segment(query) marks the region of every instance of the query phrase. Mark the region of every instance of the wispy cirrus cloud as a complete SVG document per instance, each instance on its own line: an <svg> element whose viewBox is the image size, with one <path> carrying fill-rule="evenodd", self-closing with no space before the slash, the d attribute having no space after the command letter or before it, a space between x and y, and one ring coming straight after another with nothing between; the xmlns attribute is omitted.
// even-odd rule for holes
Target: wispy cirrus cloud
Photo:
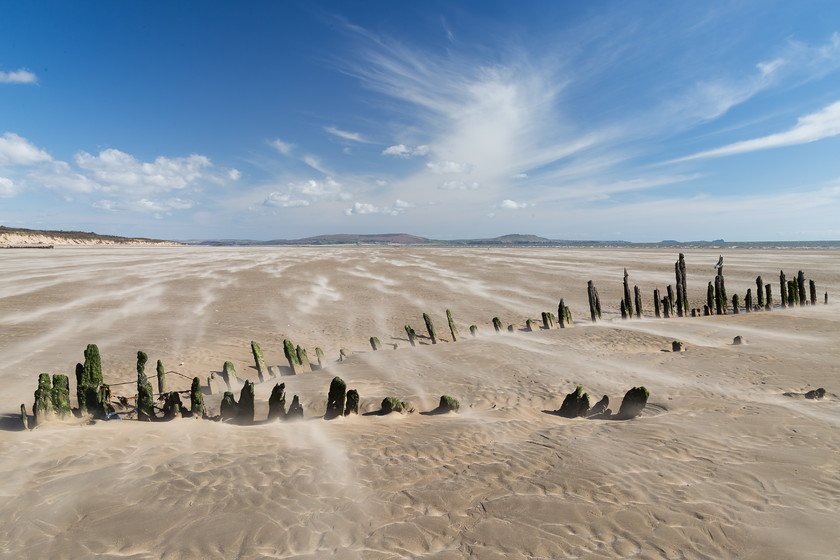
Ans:
<svg viewBox="0 0 840 560"><path fill-rule="evenodd" d="M382 155L388 155L406 158L417 156L423 156L428 154L430 150L429 146L425 145L421 145L416 147L410 147L403 144L397 144L399 145L394 145L387 148L382 151Z"/></svg>
<svg viewBox="0 0 840 560"><path fill-rule="evenodd" d="M368 144L373 142L363 137L360 133L344 131L334 126L328 126L323 129L330 134L343 139L355 142Z"/></svg>
<svg viewBox="0 0 840 560"><path fill-rule="evenodd" d="M294 144L288 143L283 141L279 139L275 139L271 141L270 140L269 145L279 152L284 155L290 155L294 147Z"/></svg>
<svg viewBox="0 0 840 560"><path fill-rule="evenodd" d="M367 214L390 216L397 216L406 212L407 209L415 206L408 202L398 199L390 206L378 206L369 203L355 202L352 207L345 209L344 214L348 216L359 215L369 215Z"/></svg>
<svg viewBox="0 0 840 560"><path fill-rule="evenodd" d="M0 71L0 83L13 84L37 84L38 80L35 74L25 69L19 69L19 70L8 72Z"/></svg>
<svg viewBox="0 0 840 560"><path fill-rule="evenodd" d="M808 143L835 136L840 134L840 100L818 111L799 118L796 125L785 131L758 138L742 141L673 160L673 162L678 162L731 155L761 150Z"/></svg>

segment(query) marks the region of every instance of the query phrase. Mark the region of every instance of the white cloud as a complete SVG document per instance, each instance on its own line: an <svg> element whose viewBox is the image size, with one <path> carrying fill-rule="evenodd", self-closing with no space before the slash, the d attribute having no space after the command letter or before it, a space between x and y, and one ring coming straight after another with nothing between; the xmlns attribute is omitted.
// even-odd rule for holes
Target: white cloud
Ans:
<svg viewBox="0 0 840 560"><path fill-rule="evenodd" d="M242 174L239 170L235 169L231 169L228 173L228 177L232 180L234 181L238 181L242 176Z"/></svg>
<svg viewBox="0 0 840 560"><path fill-rule="evenodd" d="M141 162L131 155L115 149L107 149L94 156L86 152L79 152L74 159L78 167L92 174L92 178L106 191L123 190L130 190L132 194L145 193L162 193L194 186L204 177L204 170L213 166L207 157L194 154L184 158L157 157L154 162Z"/></svg>
<svg viewBox="0 0 840 560"><path fill-rule="evenodd" d="M285 194L277 192L271 192L264 202L265 205L270 206L287 208L288 207L305 207L310 205L309 201L302 199L293 199L290 194Z"/></svg>
<svg viewBox="0 0 840 560"><path fill-rule="evenodd" d="M443 161L439 162L429 162L425 165L432 173L441 174L447 174L468 173L472 170L472 166L468 164L453 162L455 161Z"/></svg>
<svg viewBox="0 0 840 560"><path fill-rule="evenodd" d="M413 207L414 205L408 202L401 200L396 200L392 206L388 207L379 207L372 204L357 202L350 208L345 209L344 214L348 216L355 215L366 215L371 214L375 215L396 216L405 213L406 209Z"/></svg>
<svg viewBox="0 0 840 560"><path fill-rule="evenodd" d="M37 184L60 193L66 197L71 195L89 193L102 190L102 186L84 175L75 171L65 161L55 161L47 165L36 168L29 173L29 183Z"/></svg>
<svg viewBox="0 0 840 560"><path fill-rule="evenodd" d="M423 156L428 154L430 150L429 146L425 145L421 145L414 148L401 144L391 146L382 151L382 155L391 155L399 157L408 158L415 156Z"/></svg>
<svg viewBox="0 0 840 560"><path fill-rule="evenodd" d="M30 165L53 160L48 153L36 147L27 140L14 133L6 132L0 139L0 166L5 165Z"/></svg>
<svg viewBox="0 0 840 560"><path fill-rule="evenodd" d="M326 175L330 175L331 174L322 164L319 158L311 155L306 155L303 159L304 163L310 167Z"/></svg>
<svg viewBox="0 0 840 560"><path fill-rule="evenodd" d="M37 84L37 76L33 73L24 69L20 69L16 71L8 72L0 71L0 83L17 84Z"/></svg>
<svg viewBox="0 0 840 560"><path fill-rule="evenodd" d="M527 203L521 203L508 199L501 201L497 208L508 210L513 210L526 208L530 205Z"/></svg>
<svg viewBox="0 0 840 560"><path fill-rule="evenodd" d="M462 181L456 181L447 181L443 183L439 186L439 189L444 190L461 190L459 191L475 190L479 189L479 183L477 182L466 183Z"/></svg>
<svg viewBox="0 0 840 560"><path fill-rule="evenodd" d="M513 178L518 179L523 179L528 178L528 174L526 173L518 173L514 175L513 174Z"/></svg>
<svg viewBox="0 0 840 560"><path fill-rule="evenodd" d="M339 137L343 139L361 143L372 143L371 141L366 139L359 133L345 131L341 130L334 126L328 126L323 129L330 134Z"/></svg>
<svg viewBox="0 0 840 560"><path fill-rule="evenodd" d="M384 187L388 185L388 182L384 180L380 179L377 179L375 182L376 185L380 187Z"/></svg>
<svg viewBox="0 0 840 560"><path fill-rule="evenodd" d="M17 194L19 190L11 179L4 177L0 177L0 198L8 198L13 196Z"/></svg>
<svg viewBox="0 0 840 560"><path fill-rule="evenodd" d="M283 155L290 155L294 145L286 142L284 142L279 139L276 139L268 143Z"/></svg>
<svg viewBox="0 0 840 560"><path fill-rule="evenodd" d="M795 126L786 131L750 140L738 142L675 160L675 162L730 155L772 148L809 143L840 134L840 100L817 112L799 118Z"/></svg>

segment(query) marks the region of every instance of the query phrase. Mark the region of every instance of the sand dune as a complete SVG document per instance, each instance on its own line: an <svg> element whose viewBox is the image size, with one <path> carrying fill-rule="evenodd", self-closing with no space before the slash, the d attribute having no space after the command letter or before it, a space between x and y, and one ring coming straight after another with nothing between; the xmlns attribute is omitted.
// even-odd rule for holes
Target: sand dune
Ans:
<svg viewBox="0 0 840 560"><path fill-rule="evenodd" d="M3 254L0 288L0 380L4 386L0 440L0 556L7 558L467 558L835 558L840 542L836 519L840 518L840 405L837 358L838 306L822 304L822 293L840 294L840 262L835 251L726 251L726 291L743 295L760 273L777 299L780 268L792 279L800 268L818 284L818 306L718 317L620 320L618 304L625 266L652 314L652 291L674 283L674 253L660 250L379 248L65 248ZM241 426L188 419L150 424L137 422L52 423L17 432L19 403L31 408L38 372L71 374L87 343L99 344L106 379L118 394L134 394L136 351L164 362L172 389L187 389L193 376L205 378L231 359L241 377L256 380L249 343L257 339L274 370L284 369L283 338L337 360L340 347L354 350L353 358L319 371L256 384L258 421L266 418L268 394L277 380L302 398L304 421ZM609 394L614 411L629 387L646 385L652 396L641 417L628 421L565 419L551 413L578 384L595 399ZM328 385L336 374L360 392L362 413L374 412L385 395L408 400L418 411L410 415L364 415L323 421ZM686 252L691 306L702 305L719 252ZM577 326L562 330L523 332L525 320L556 309L560 297L570 306ZM422 312L431 314L443 343L408 347L404 324L425 335ZM591 278L598 287L607 321L589 325L585 283ZM442 393L461 400L461 413L429 415ZM451 308L463 340L452 344L444 315ZM493 334L492 317L517 327L514 333ZM796 395L825 386L827 397L815 402ZM378 336L387 349L371 352L368 337ZM686 343L686 352L670 352L673 339ZM212 414L218 410L218 395L206 397ZM469 338L469 324L479 326L479 338ZM731 344L739 334L747 344Z"/></svg>

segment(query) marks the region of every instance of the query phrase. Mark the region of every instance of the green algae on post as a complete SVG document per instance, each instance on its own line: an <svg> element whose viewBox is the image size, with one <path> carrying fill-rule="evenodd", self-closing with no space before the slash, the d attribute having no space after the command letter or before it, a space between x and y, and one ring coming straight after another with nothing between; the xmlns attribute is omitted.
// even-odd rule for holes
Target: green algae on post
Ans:
<svg viewBox="0 0 840 560"><path fill-rule="evenodd" d="M407 325L405 325L405 330L407 334L410 343L412 347L416 346L416 341L417 339L416 334L414 330L411 326Z"/></svg>
<svg viewBox="0 0 840 560"><path fill-rule="evenodd" d="M378 338L374 336L371 336L369 340L371 347L373 351L377 351L381 349L381 344Z"/></svg>
<svg viewBox="0 0 840 560"><path fill-rule="evenodd" d="M151 421L155 419L153 391L151 384L148 380L144 370L148 357L143 351L137 351L137 389L138 393L137 402L137 419L143 421Z"/></svg>
<svg viewBox="0 0 840 560"><path fill-rule="evenodd" d="M34 422L36 426L52 417L55 411L52 398L52 390L49 373L40 373L38 380L38 386L34 394L35 401L33 406Z"/></svg>
<svg viewBox="0 0 840 560"><path fill-rule="evenodd" d="M457 342L459 336L458 331L454 323L450 309L446 309L446 314L453 342Z"/></svg>
<svg viewBox="0 0 840 560"><path fill-rule="evenodd" d="M158 393L162 395L162 394L166 393L166 380L164 368L161 360L157 360L156 369L158 388L159 389Z"/></svg>
<svg viewBox="0 0 840 560"><path fill-rule="evenodd" d="M293 374L297 374L302 372L301 364L296 351L295 347L291 341L285 338L284 343L284 353L286 357Z"/></svg>
<svg viewBox="0 0 840 560"><path fill-rule="evenodd" d="M458 412L460 408L460 404L458 400L450 396L446 395L441 395L439 403L437 410L443 412Z"/></svg>
<svg viewBox="0 0 840 560"><path fill-rule="evenodd" d="M401 414L409 412L409 404L394 397L387 397L382 401L380 413L384 414L388 414L392 412L397 412Z"/></svg>
<svg viewBox="0 0 840 560"><path fill-rule="evenodd" d="M191 406L190 410L193 417L204 418L206 415L206 411L202 393L200 380L198 377L194 377L192 383L190 393L190 398Z"/></svg>
<svg viewBox="0 0 840 560"><path fill-rule="evenodd" d="M269 371L264 359L263 353L258 343L254 341L251 341L251 347L258 375L259 381L263 382L268 375Z"/></svg>
<svg viewBox="0 0 840 560"><path fill-rule="evenodd" d="M502 322L501 321L498 317L494 317L492 320L493 325L496 333L501 332L502 332L503 328Z"/></svg>
<svg viewBox="0 0 840 560"><path fill-rule="evenodd" d="M183 409L183 404L179 393L175 391L166 393L164 396L163 415L163 420L170 420L182 417Z"/></svg>
<svg viewBox="0 0 840 560"><path fill-rule="evenodd" d="M71 410L69 392L69 381L67 376L62 374L53 374L53 384L51 392L51 399L55 412L60 419L67 419L71 414Z"/></svg>
<svg viewBox="0 0 840 560"><path fill-rule="evenodd" d="M238 409L238 405L232 392L229 391L224 393L223 399L220 404L220 417L222 421L229 420L235 420L238 416L239 411Z"/></svg>
<svg viewBox="0 0 840 560"><path fill-rule="evenodd" d="M304 348L299 345L296 348L296 354L301 367L301 371L305 373L307 372L311 372L312 370L305 348Z"/></svg>
<svg viewBox="0 0 840 560"><path fill-rule="evenodd" d="M231 361L226 361L223 366L222 371L222 376L225 383L228 389L235 388L238 384L238 379L235 370L234 366Z"/></svg>
<svg viewBox="0 0 840 560"><path fill-rule="evenodd" d="M423 313L423 317L427 330L429 337L433 344L437 344L437 340L436 333L434 326L430 317L427 313Z"/></svg>
<svg viewBox="0 0 840 560"><path fill-rule="evenodd" d="M316 347L315 352L318 363L318 370L323 369L327 367L327 364L324 352L320 347Z"/></svg>

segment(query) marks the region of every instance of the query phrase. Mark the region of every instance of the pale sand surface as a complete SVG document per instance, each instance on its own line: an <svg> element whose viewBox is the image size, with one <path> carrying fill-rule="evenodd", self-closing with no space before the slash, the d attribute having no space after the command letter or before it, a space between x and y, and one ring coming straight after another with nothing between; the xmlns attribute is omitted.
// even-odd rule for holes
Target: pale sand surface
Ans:
<svg viewBox="0 0 840 560"><path fill-rule="evenodd" d="M743 295L760 273L779 301L779 269L792 280L800 268L817 283L819 306L708 318L619 320L623 267L642 290L647 314L652 316L652 291L674 283L675 250L424 248L91 248L0 253L0 414L0 556L7 558L530 558L836 558L840 549L840 357L838 305L822 305L823 292L840 299L840 256L836 250L725 250L726 291ZM135 368L137 349L165 363L171 387L186 390L193 376L206 377L231 359L239 375L256 381L249 342L259 340L271 367L284 365L283 338L306 347L312 360L317 345L334 361L343 346L357 354L320 372L282 377L288 397L299 394L307 417L303 422L239 426L187 419L166 423L113 422L52 424L17 432L19 403L31 410L38 372L71 375L89 342L100 346L105 377L117 394L134 395ZM644 384L652 395L643 416L630 421L570 420L549 414L578 383L596 400L608 393L614 412L627 389ZM375 411L385 395L409 400L419 412L408 416L362 416L323 421L327 389L336 374L360 392L363 412ZM691 306L701 306L719 251L690 250L686 254ZM450 340L444 313L451 308L463 340L409 348L403 325L425 334L422 312L432 315L439 337ZM563 330L520 332L526 320L556 309L561 296L570 307L578 326ZM599 290L607 321L589 325L585 281L593 279ZM461 414L427 415L444 393L461 400ZM257 385L257 420L265 419L272 380ZM821 402L782 395L819 387L829 392ZM492 316L517 327L515 334L492 334ZM370 335L401 348L370 352ZM670 353L672 340L685 341L687 352ZM470 340L468 325L477 323L481 337ZM212 414L218 410L219 396L207 396ZM748 344L732 346L734 335L743 335Z"/></svg>

